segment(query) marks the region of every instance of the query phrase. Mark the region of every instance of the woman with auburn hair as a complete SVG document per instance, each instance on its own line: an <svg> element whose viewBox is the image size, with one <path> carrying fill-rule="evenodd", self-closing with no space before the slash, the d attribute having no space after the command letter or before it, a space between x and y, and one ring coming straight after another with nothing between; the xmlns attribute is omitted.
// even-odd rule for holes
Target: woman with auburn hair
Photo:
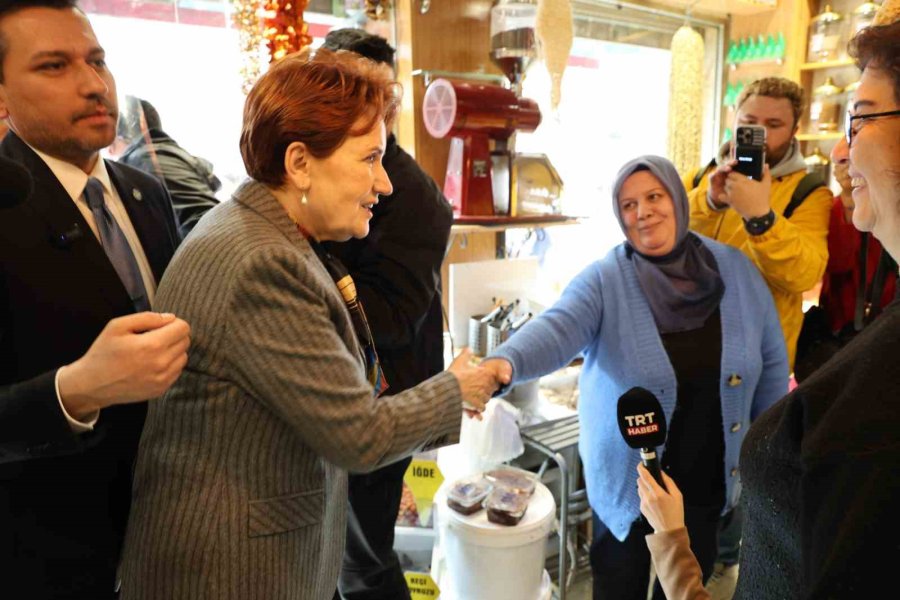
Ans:
<svg viewBox="0 0 900 600"><path fill-rule="evenodd" d="M892 571L900 560L900 527L897 512L900 501L900 372L900 302L894 300L878 318L793 391L757 419L748 433L740 456L744 480L745 521L736 598L752 600L893 598ZM900 257L900 22L863 29L849 47L862 71L859 87L850 102L845 135L833 153L837 159L848 159L854 205L852 221L859 230L871 232L895 261ZM669 598L705 600L698 568L688 549L680 494L669 479L666 492L643 470L638 478L641 508L656 532L647 538L661 582Z"/></svg>
<svg viewBox="0 0 900 600"><path fill-rule="evenodd" d="M366 236L372 206L393 188L381 164L386 126L396 112L399 95L389 77L373 63L352 54L321 51L310 61L296 55L282 60L259 79L246 100L240 146L249 177L231 198L208 213L183 243L160 284L157 309L181 314L192 322L193 348L184 374L164 397L150 404L136 468L133 505L121 570L123 599L204 598L220 600L331 599L338 578L346 528L347 470L366 471L424 448L451 443L457 438L464 407L481 409L496 387L493 376L459 356L448 370L403 393L378 399L386 387L365 317L352 281L341 265L323 250L320 242Z"/></svg>

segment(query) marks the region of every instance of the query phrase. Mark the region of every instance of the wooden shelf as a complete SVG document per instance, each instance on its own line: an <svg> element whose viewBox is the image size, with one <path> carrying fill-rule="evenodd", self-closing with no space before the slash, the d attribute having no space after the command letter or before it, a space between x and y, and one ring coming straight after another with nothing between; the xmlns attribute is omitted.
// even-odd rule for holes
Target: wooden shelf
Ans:
<svg viewBox="0 0 900 600"><path fill-rule="evenodd" d="M841 132L829 132L825 133L815 133L817 134L801 133L796 135L796 139L799 141L836 141L845 135Z"/></svg>
<svg viewBox="0 0 900 600"><path fill-rule="evenodd" d="M456 223L451 226L451 235L473 233L485 233L505 231L511 229L527 228L529 229L549 227L577 225L582 222L582 218L578 217L571 217L563 219L543 220L539 217L523 217L516 219L510 219L504 223L484 224L467 224Z"/></svg>
<svg viewBox="0 0 900 600"><path fill-rule="evenodd" d="M780 68L784 66L784 58L775 59L770 58L766 59L760 59L748 61L744 61L739 63L729 63L729 72L737 72L743 69L751 68L751 69L774 68Z"/></svg>
<svg viewBox="0 0 900 600"><path fill-rule="evenodd" d="M826 69L846 67L851 66L855 66L855 60L848 58L839 60L807 63L803 63L800 67L800 71L812 71Z"/></svg>

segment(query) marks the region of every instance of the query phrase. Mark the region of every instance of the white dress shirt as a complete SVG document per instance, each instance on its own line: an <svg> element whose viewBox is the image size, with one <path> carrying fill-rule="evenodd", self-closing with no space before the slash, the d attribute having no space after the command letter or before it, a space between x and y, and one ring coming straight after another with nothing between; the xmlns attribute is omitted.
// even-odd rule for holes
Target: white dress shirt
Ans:
<svg viewBox="0 0 900 600"><path fill-rule="evenodd" d="M94 177L102 184L105 204L122 231L136 259L150 304L155 298L156 282L151 268L123 203L116 189L112 184L103 159L99 156L89 176L75 165L48 155L32 147L34 151L45 163L64 188L90 227L98 241L100 240L98 228L83 192L89 177ZM63 413L73 431L79 433L92 430L98 419L99 411L90 415L83 421L75 420L65 409L59 391L59 375L64 366L57 371L55 381L56 393ZM135 189L134 194L140 194Z"/></svg>

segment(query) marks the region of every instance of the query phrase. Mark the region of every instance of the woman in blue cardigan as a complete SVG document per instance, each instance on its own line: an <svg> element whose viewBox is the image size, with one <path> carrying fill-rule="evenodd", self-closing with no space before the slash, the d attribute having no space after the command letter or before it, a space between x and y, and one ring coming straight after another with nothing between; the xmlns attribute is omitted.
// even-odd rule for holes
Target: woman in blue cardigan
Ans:
<svg viewBox="0 0 900 600"><path fill-rule="evenodd" d="M772 298L756 267L737 250L688 231L689 207L686 193L673 165L662 157L644 156L627 163L619 172L613 191L613 208L627 240L602 259L590 265L572 281L556 304L532 321L482 363L499 375L510 376L513 384L531 380L565 366L579 353L585 356L580 382L581 454L595 526L591 555L595 599L645 600L651 559L643 536L652 531L640 518L639 499L633 477L640 453L626 445L618 430L616 414L618 397L635 385L650 389L659 399L669 424L669 434L661 454L663 469L678 483L686 502L686 522L692 546L706 580L713 569L719 515L735 506L740 495L738 452L750 422L788 391L788 365L782 333ZM653 598L664 598L659 587Z"/></svg>

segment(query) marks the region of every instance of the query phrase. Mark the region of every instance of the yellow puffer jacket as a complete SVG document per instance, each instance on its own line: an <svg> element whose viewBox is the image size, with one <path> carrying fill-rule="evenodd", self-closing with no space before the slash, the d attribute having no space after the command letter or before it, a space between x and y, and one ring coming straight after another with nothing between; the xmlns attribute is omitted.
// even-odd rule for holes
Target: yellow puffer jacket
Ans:
<svg viewBox="0 0 900 600"><path fill-rule="evenodd" d="M733 209L718 211L711 208L707 202L708 176L703 176L697 188L691 189L696 172L691 173L683 180L689 192L691 229L715 240L738 248L753 261L760 270L770 289L779 314L788 352L789 366L793 371L797 343L803 318L802 307L802 293L812 288L821 280L828 260L827 235L833 194L826 186L814 190L793 213L788 220L781 217L794 191L806 173L803 169L772 179L771 206L777 216L774 225L761 236L751 236L746 232L741 216Z"/></svg>

